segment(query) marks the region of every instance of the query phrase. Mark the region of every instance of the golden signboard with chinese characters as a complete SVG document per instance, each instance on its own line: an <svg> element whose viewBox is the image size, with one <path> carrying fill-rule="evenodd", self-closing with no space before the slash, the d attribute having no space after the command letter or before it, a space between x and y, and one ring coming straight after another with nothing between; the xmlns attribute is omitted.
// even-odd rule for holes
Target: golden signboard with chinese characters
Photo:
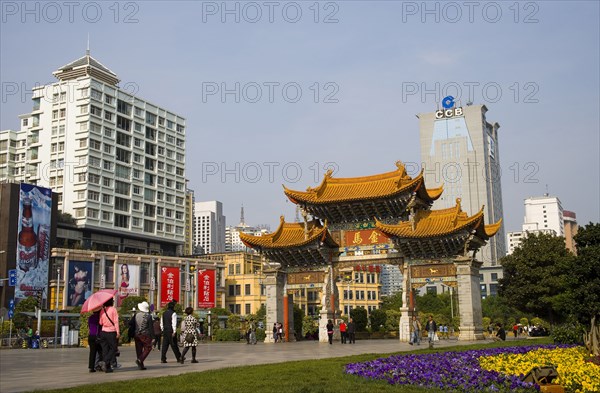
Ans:
<svg viewBox="0 0 600 393"><path fill-rule="evenodd" d="M300 284L319 283L323 283L325 277L325 273L321 271L307 271L309 272L288 273L287 278L287 284Z"/></svg>
<svg viewBox="0 0 600 393"><path fill-rule="evenodd" d="M451 263L446 263L444 264L438 264L416 265L410 267L411 271L410 272L411 279L422 278L445 277L449 277L456 276L456 266Z"/></svg>
<svg viewBox="0 0 600 393"><path fill-rule="evenodd" d="M413 278L442 277L456 276L456 266L452 263L439 263L441 264L423 265L410 266L410 277Z"/></svg>
<svg viewBox="0 0 600 393"><path fill-rule="evenodd" d="M390 239L383 233L376 229L368 229L370 230L346 231L345 234L345 246L347 247L365 245L384 244L390 242Z"/></svg>

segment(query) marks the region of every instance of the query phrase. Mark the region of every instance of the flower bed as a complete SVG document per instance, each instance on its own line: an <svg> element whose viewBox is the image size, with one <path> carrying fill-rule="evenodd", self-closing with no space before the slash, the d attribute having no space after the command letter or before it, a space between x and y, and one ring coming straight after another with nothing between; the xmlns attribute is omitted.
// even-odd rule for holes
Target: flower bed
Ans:
<svg viewBox="0 0 600 393"><path fill-rule="evenodd" d="M580 393L589 392L600 392L600 366L588 361L590 357L585 348L581 347L575 347L571 348L543 349L534 350L524 354L504 354L492 357L485 357L478 359L483 369L495 371L505 374L516 375L525 374L530 371L533 367L545 365L555 365L559 375L558 379L554 382L564 386L567 391Z"/></svg>
<svg viewBox="0 0 600 393"><path fill-rule="evenodd" d="M497 370L496 366L504 365L504 359L508 359L509 363L521 362L512 358L507 358L508 355L524 355L532 351L543 349L551 353L558 348L565 348L565 346L545 345L547 346L531 346L500 348L495 348L457 352L447 352L423 354L397 355L363 363L347 364L345 373L357 375L370 379L380 379L387 380L390 384L409 385L415 385L425 387L446 389L457 392L536 392L540 388L533 384L522 382L519 374L525 374L535 366L548 364L547 358L540 358L540 362L534 362L535 354L523 360L523 368L515 372ZM574 354L568 351L567 355L552 357L553 364L559 364L559 360L567 363L559 369L559 373L565 372L564 381L579 381L572 384L575 389L570 391L577 392L576 386L587 386L595 387L594 379L589 380L589 386L586 379L577 379L580 373L574 363ZM566 369L573 369L576 374L567 374ZM483 356L486 367L482 367L480 360ZM590 392L595 390L579 390L579 392ZM596 375L600 372L595 369Z"/></svg>

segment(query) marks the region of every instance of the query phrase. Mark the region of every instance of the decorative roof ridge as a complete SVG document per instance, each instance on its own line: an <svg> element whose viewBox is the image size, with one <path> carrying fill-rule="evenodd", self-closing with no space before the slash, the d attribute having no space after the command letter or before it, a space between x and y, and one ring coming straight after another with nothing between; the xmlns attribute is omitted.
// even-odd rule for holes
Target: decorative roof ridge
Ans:
<svg viewBox="0 0 600 393"><path fill-rule="evenodd" d="M373 175L360 176L356 177L336 178L331 175L330 170L328 171L329 175L328 177L326 173L324 180L328 180L321 183L321 184L325 184L329 182L333 184L341 184L364 183L379 181L397 177L401 180L409 181L414 180L422 176L422 172L414 179L407 174L406 169L404 165L400 160L396 162L397 169L391 171ZM399 181L398 181L397 187L401 186Z"/></svg>
<svg viewBox="0 0 600 393"><path fill-rule="evenodd" d="M107 73L116 78L118 78L116 74L103 64L88 53L85 54L85 55L58 68L53 74L56 75L65 70L71 68L77 68L90 66L98 69L103 72Z"/></svg>

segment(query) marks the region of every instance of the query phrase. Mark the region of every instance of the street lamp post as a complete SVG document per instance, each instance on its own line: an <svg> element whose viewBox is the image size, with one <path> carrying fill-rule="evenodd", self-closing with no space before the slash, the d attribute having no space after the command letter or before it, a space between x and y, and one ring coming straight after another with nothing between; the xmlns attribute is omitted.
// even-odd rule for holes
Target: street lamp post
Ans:
<svg viewBox="0 0 600 393"><path fill-rule="evenodd" d="M59 304L60 282L60 268L58 268L57 271L57 283L56 290L55 311L55 327L54 344L54 348L58 347L57 346L58 336L58 312Z"/></svg>

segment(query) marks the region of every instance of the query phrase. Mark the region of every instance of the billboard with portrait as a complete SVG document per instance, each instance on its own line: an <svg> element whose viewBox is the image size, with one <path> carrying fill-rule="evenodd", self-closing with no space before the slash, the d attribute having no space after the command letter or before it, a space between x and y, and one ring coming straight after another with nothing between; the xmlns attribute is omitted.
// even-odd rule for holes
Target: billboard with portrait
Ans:
<svg viewBox="0 0 600 393"><path fill-rule="evenodd" d="M47 298L47 291L49 268L52 190L29 184L21 183L20 188L19 211L16 264L17 269L17 280L14 297L17 302L30 296L36 296L41 290L43 298Z"/></svg>
<svg viewBox="0 0 600 393"><path fill-rule="evenodd" d="M121 306L123 300L129 296L139 296L140 292L139 284L140 272L140 266L126 263L117 264L118 268L117 273L117 306Z"/></svg>
<svg viewBox="0 0 600 393"><path fill-rule="evenodd" d="M67 284L67 305L73 307L83 305L84 301L92 294L93 272L93 262L75 261L69 261Z"/></svg>

